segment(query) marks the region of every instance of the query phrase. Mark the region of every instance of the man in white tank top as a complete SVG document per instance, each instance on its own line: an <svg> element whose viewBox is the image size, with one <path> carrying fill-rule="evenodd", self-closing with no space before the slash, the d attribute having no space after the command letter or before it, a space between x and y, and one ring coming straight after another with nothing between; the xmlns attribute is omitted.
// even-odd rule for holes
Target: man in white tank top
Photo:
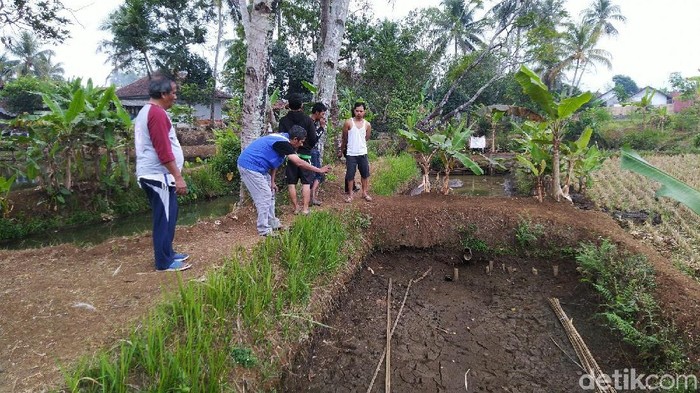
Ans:
<svg viewBox="0 0 700 393"><path fill-rule="evenodd" d="M353 106L352 111L353 117L345 121L343 128L341 147L339 154L340 157L346 151L346 174L345 179L347 187L347 193L345 201L349 203L353 200L354 179L356 170L359 170L361 178L361 187L362 197L367 201L373 200L368 193L369 189L369 181L370 171L367 153L367 143L371 134L371 124L364 119L366 108L364 103L360 102L356 102Z"/></svg>

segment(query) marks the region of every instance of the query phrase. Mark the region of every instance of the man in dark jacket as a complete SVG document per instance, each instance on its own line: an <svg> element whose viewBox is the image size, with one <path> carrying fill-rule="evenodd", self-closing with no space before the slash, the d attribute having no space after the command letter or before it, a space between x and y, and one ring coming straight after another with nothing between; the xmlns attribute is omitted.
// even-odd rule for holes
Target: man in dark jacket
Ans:
<svg viewBox="0 0 700 393"><path fill-rule="evenodd" d="M307 131L306 139L302 145L298 147L297 152L298 157L310 164L311 162L311 151L317 142L316 131L313 122L310 117L304 114L303 109L303 102L300 95L294 94L289 97L289 112L279 120L279 133L288 133L291 128L296 125L301 127ZM315 177L315 172L302 168L293 162L288 161L286 171L286 180L290 196L290 200L294 208L295 213L299 213L308 214L311 195L311 186ZM297 201L296 190L295 186L301 179L302 189L302 206L300 207Z"/></svg>

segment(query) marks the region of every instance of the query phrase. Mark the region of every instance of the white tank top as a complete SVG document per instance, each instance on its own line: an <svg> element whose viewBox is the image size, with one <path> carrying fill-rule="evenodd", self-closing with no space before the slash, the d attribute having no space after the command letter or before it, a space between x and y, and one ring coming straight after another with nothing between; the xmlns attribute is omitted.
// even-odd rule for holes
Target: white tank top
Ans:
<svg viewBox="0 0 700 393"><path fill-rule="evenodd" d="M348 131L347 154L349 156L361 156L367 154L367 146L365 137L366 135L366 123L364 119L362 121L362 125L359 129L356 125L354 119L350 119L352 126Z"/></svg>

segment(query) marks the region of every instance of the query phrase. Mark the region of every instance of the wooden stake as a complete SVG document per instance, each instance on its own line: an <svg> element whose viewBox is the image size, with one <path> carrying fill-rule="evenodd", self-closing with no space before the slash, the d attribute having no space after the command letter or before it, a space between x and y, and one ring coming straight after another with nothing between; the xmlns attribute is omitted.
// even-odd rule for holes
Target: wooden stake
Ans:
<svg viewBox="0 0 700 393"><path fill-rule="evenodd" d="M456 267L454 267L453 270L453 279L454 281L458 281L459 279L459 269Z"/></svg>
<svg viewBox="0 0 700 393"><path fill-rule="evenodd" d="M395 320L391 330L390 336L392 336L397 326L405 305L412 284L417 283L426 277L432 270L432 265L417 279L409 281L406 291L404 295L402 303L399 309ZM387 351L386 346L383 352L376 367L368 388L366 392L369 393L371 392L382 363L386 357Z"/></svg>
<svg viewBox="0 0 700 393"><path fill-rule="evenodd" d="M388 393L390 392L391 384L391 370L390 366L391 354L391 345L390 347L392 330L391 327L391 300L392 280L393 279L389 278L387 300L387 308L386 331L386 350L385 373L385 392Z"/></svg>
<svg viewBox="0 0 700 393"><path fill-rule="evenodd" d="M558 275L558 265L554 265L552 266L553 270L553 274L556 278Z"/></svg>

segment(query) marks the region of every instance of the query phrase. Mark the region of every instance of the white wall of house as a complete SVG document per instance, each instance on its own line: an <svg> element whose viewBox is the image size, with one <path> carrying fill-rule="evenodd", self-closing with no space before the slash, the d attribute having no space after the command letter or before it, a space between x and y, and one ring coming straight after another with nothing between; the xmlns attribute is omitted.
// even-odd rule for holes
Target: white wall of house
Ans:
<svg viewBox="0 0 700 393"><path fill-rule="evenodd" d="M198 104L193 107L194 111L193 116L198 119L205 120L210 120L211 109L209 105ZM214 109L214 120L221 120L222 110L222 105L221 101L216 101Z"/></svg>
<svg viewBox="0 0 700 393"><path fill-rule="evenodd" d="M651 99L651 106L663 106L668 105L669 97L662 93L658 91L654 91L653 95ZM640 102L647 92L645 89L644 88L629 98L629 102Z"/></svg>
<svg viewBox="0 0 700 393"><path fill-rule="evenodd" d="M614 91L612 90L611 90L601 95L599 98L604 104L604 106L609 107L617 105L619 105L619 101Z"/></svg>

